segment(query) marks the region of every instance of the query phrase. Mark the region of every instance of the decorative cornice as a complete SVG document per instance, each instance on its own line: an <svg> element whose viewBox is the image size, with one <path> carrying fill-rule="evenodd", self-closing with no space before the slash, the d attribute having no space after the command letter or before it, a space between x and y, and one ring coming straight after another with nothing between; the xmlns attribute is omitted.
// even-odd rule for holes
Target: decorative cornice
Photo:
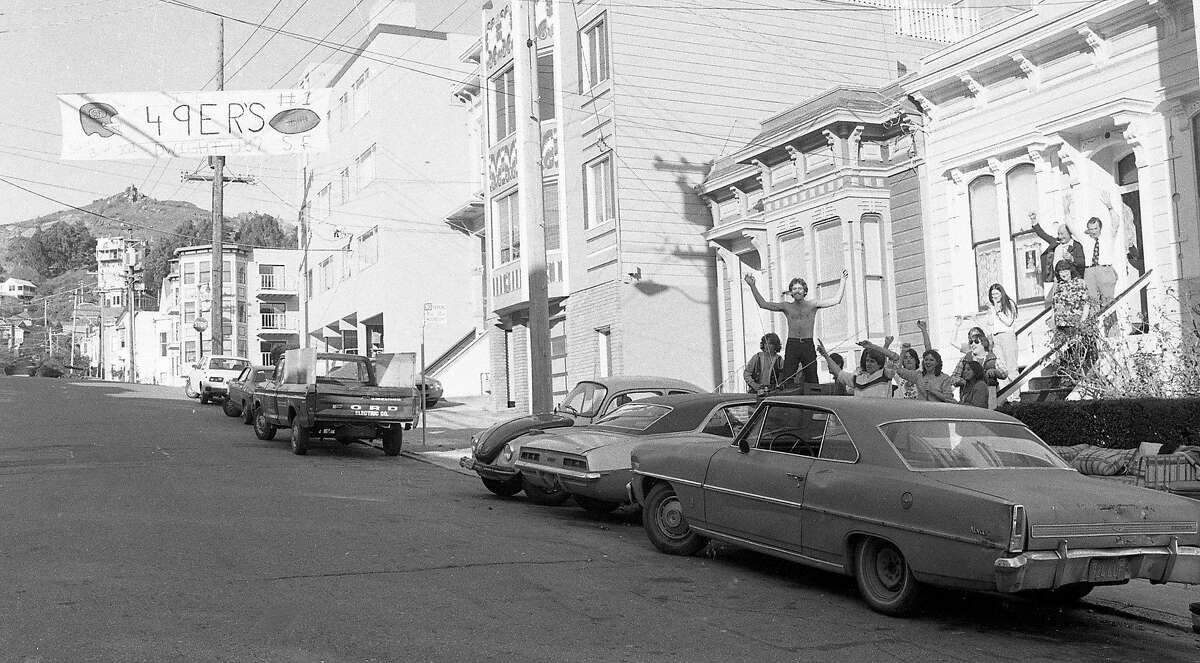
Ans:
<svg viewBox="0 0 1200 663"><path fill-rule="evenodd" d="M957 77L967 86L968 90L972 96L978 99L982 99L986 91L983 85L978 82L969 72L962 72Z"/></svg>
<svg viewBox="0 0 1200 663"><path fill-rule="evenodd" d="M1001 176L1003 169L1003 163L998 158L992 157L987 159L988 170L997 178Z"/></svg>
<svg viewBox="0 0 1200 663"><path fill-rule="evenodd" d="M1091 50L1095 59L1099 62L1107 59L1109 54L1109 43L1096 30L1092 24L1086 23L1076 27L1076 32L1083 37Z"/></svg>
<svg viewBox="0 0 1200 663"><path fill-rule="evenodd" d="M1172 7L1164 0L1147 0L1148 5L1163 24L1164 30L1164 37L1173 37L1178 31L1178 10Z"/></svg>
<svg viewBox="0 0 1200 663"><path fill-rule="evenodd" d="M923 113L932 120L936 120L938 116L938 108L922 94L919 92L914 92L909 95L918 105L922 113Z"/></svg>
<svg viewBox="0 0 1200 663"><path fill-rule="evenodd" d="M948 171L948 175L955 185L961 186L964 183L965 179L963 172L959 169L955 168Z"/></svg>
<svg viewBox="0 0 1200 663"><path fill-rule="evenodd" d="M1041 77L1041 69L1036 65L1023 53L1018 51L1010 56L1013 61L1018 65L1023 75L1027 82L1027 86L1032 90L1037 88L1040 83Z"/></svg>

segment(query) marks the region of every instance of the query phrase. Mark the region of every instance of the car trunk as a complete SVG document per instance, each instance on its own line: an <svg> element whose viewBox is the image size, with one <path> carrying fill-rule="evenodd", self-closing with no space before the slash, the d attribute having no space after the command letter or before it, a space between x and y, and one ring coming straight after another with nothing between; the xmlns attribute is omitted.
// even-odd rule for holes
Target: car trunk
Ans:
<svg viewBox="0 0 1200 663"><path fill-rule="evenodd" d="M1070 548L1098 548L1167 545L1176 536L1181 544L1196 545L1200 540L1196 533L1200 514L1200 502L1109 480L1089 478L1072 471L1062 470L958 470L932 473L938 481L964 489L986 494L1025 507L1028 523L1027 550L1053 550L1064 540Z"/></svg>
<svg viewBox="0 0 1200 663"><path fill-rule="evenodd" d="M317 411L313 413L316 418L332 417L336 418L411 419L415 416L416 403L414 399L415 389L408 387L389 388L360 385L349 385L318 382L314 388Z"/></svg>

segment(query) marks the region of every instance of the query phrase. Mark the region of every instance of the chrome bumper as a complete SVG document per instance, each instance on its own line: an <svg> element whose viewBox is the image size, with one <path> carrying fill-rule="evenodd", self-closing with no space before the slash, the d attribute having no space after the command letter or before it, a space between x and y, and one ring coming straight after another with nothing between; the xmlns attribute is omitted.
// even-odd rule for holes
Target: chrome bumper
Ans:
<svg viewBox="0 0 1200 663"><path fill-rule="evenodd" d="M459 465L468 470L476 472L481 477L487 479L501 481L507 481L521 474L515 468L496 466L478 462L472 456L460 457Z"/></svg>
<svg viewBox="0 0 1200 663"><path fill-rule="evenodd" d="M1200 547L1178 545L1178 539L1174 539L1166 546L1101 549L1069 549L1064 541L1055 551L1030 551L1012 557L997 559L993 565L997 592L1011 592L1036 589L1050 589L1078 583L1119 584L1135 578L1146 579L1155 584L1173 582L1200 585Z"/></svg>

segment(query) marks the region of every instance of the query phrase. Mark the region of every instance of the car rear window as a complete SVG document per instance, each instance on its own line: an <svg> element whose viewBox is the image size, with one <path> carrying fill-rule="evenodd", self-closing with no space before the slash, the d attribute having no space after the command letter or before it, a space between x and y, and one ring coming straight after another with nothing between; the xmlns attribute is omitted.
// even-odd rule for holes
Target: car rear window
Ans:
<svg viewBox="0 0 1200 663"><path fill-rule="evenodd" d="M210 360L209 369L222 370L241 370L249 366L249 362L244 360L228 359L215 358Z"/></svg>
<svg viewBox="0 0 1200 663"><path fill-rule="evenodd" d="M881 425L880 430L911 470L985 469L1000 468L1070 468L1061 458L1024 425L997 421L929 420L895 422Z"/></svg>
<svg viewBox="0 0 1200 663"><path fill-rule="evenodd" d="M317 357L315 364L315 377L317 382L334 382L342 384L362 384L367 385L371 383L371 376L366 360L342 360Z"/></svg>
<svg viewBox="0 0 1200 663"><path fill-rule="evenodd" d="M663 405L638 403L634 402L625 405L608 415L594 422L595 425L626 429L626 430L643 431L671 412L672 408Z"/></svg>

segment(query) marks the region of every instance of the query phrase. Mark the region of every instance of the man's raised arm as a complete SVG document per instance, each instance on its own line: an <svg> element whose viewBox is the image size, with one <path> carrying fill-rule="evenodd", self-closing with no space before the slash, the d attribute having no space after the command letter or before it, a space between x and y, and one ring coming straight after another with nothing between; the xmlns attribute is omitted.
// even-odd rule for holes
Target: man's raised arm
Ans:
<svg viewBox="0 0 1200 663"><path fill-rule="evenodd" d="M777 311L784 311L785 309L781 303L767 301L760 293L756 285L755 277L751 274L746 274L744 278L745 282L749 285L751 291L759 307L766 310Z"/></svg>
<svg viewBox="0 0 1200 663"><path fill-rule="evenodd" d="M848 270L843 269L836 293L830 297L814 301L813 305L817 308L823 308L833 306L841 302L844 295L845 285L849 275Z"/></svg>

